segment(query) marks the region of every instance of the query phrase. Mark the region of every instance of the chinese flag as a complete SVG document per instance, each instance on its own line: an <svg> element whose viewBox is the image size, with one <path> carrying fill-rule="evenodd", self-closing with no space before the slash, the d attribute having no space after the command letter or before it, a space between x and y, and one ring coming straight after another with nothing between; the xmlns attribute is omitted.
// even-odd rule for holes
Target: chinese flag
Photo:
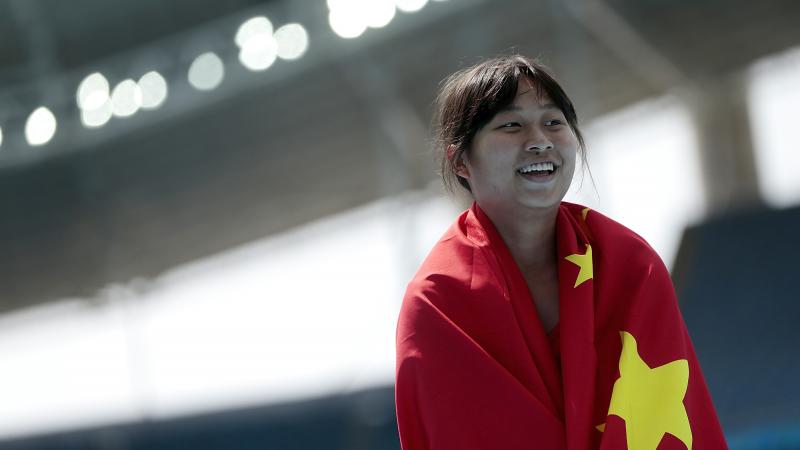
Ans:
<svg viewBox="0 0 800 450"><path fill-rule="evenodd" d="M601 214L578 205L561 202L556 227L559 287L559 323L549 335L543 328L524 278L493 224L476 204L460 216L435 246L408 287L401 310L397 330L396 407L402 450L618 450L727 449L718 420L678 306L669 274L659 257L640 236Z"/></svg>

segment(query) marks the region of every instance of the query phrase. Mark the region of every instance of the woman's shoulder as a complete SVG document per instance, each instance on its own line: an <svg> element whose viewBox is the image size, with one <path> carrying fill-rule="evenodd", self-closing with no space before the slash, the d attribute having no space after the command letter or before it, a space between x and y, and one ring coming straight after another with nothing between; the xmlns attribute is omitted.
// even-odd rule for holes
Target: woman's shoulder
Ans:
<svg viewBox="0 0 800 450"><path fill-rule="evenodd" d="M471 275L468 265L469 258L465 254L469 249L460 242L458 236L450 228L439 240L424 260L414 276L407 285L400 309L397 326L397 338L398 348L414 348L431 339L431 333L436 334L442 329L443 323L448 322L454 300L468 295Z"/></svg>
<svg viewBox="0 0 800 450"><path fill-rule="evenodd" d="M474 289L484 285L482 274L475 279L475 264L483 266L480 252L476 252L477 244L469 238L465 223L468 215L468 211L459 216L432 248L407 286L402 304L400 317L401 323L418 320L420 314L446 317L450 317L463 301L471 297Z"/></svg>
<svg viewBox="0 0 800 450"><path fill-rule="evenodd" d="M562 206L568 211L570 215L585 226L591 241L606 247L613 246L621 246L620 250L625 250L655 252L648 242L642 236L625 225L594 209L576 203L562 202Z"/></svg>
<svg viewBox="0 0 800 450"><path fill-rule="evenodd" d="M448 291L469 285L473 248L458 230L459 224L457 220L443 235L432 248L409 283L406 290L406 299L417 297L431 298Z"/></svg>
<svg viewBox="0 0 800 450"><path fill-rule="evenodd" d="M662 259L645 238L625 225L596 210L578 204L562 202L562 204L576 220L580 222L588 235L588 240L591 245L596 256L607 261L623 262L634 272L639 268L649 271L657 269L666 274L668 270Z"/></svg>

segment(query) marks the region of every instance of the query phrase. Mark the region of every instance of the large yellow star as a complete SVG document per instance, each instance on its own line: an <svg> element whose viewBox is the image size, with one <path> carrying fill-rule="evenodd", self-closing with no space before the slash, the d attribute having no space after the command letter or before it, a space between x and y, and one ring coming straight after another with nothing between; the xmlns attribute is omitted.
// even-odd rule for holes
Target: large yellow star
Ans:
<svg viewBox="0 0 800 450"><path fill-rule="evenodd" d="M688 450L692 449L692 433L683 400L687 389L689 372L687 359L680 359L652 369L643 361L638 352L637 343L632 334L622 331L621 335L623 343L619 364L620 378L614 383L608 415L614 414L624 419L626 426L627 449L632 450L655 450L666 433L670 433L684 443Z"/></svg>
<svg viewBox="0 0 800 450"><path fill-rule="evenodd" d="M580 270L576 279L574 286L575 287L579 286L583 282L593 278L592 247L588 244L586 244L587 249L585 255L575 254L566 256L565 259L579 266Z"/></svg>

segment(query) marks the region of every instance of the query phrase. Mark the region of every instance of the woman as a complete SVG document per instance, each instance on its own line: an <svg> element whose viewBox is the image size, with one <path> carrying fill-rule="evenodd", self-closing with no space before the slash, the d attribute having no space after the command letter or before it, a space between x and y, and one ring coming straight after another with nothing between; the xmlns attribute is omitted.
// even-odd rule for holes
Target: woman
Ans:
<svg viewBox="0 0 800 450"><path fill-rule="evenodd" d="M438 133L445 183L451 186L457 182L475 198L472 207L461 215L435 246L407 288L398 323L396 404L401 443L404 450L628 449L633 450L727 448L715 412L678 307L669 275L661 260L640 236L591 209L562 201L571 183L578 153L585 159L585 150L573 104L559 85L539 63L517 55L488 60L450 76L439 95Z"/></svg>

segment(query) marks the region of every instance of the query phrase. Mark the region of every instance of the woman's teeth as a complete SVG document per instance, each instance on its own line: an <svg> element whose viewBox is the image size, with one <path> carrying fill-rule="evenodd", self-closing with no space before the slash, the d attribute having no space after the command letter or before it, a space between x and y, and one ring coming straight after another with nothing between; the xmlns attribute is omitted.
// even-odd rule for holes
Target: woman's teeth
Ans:
<svg viewBox="0 0 800 450"><path fill-rule="evenodd" d="M551 162L547 162L543 163L539 163L531 164L522 168L518 170L519 173L524 174L535 174L533 175L542 174L551 174L555 169L555 165Z"/></svg>

